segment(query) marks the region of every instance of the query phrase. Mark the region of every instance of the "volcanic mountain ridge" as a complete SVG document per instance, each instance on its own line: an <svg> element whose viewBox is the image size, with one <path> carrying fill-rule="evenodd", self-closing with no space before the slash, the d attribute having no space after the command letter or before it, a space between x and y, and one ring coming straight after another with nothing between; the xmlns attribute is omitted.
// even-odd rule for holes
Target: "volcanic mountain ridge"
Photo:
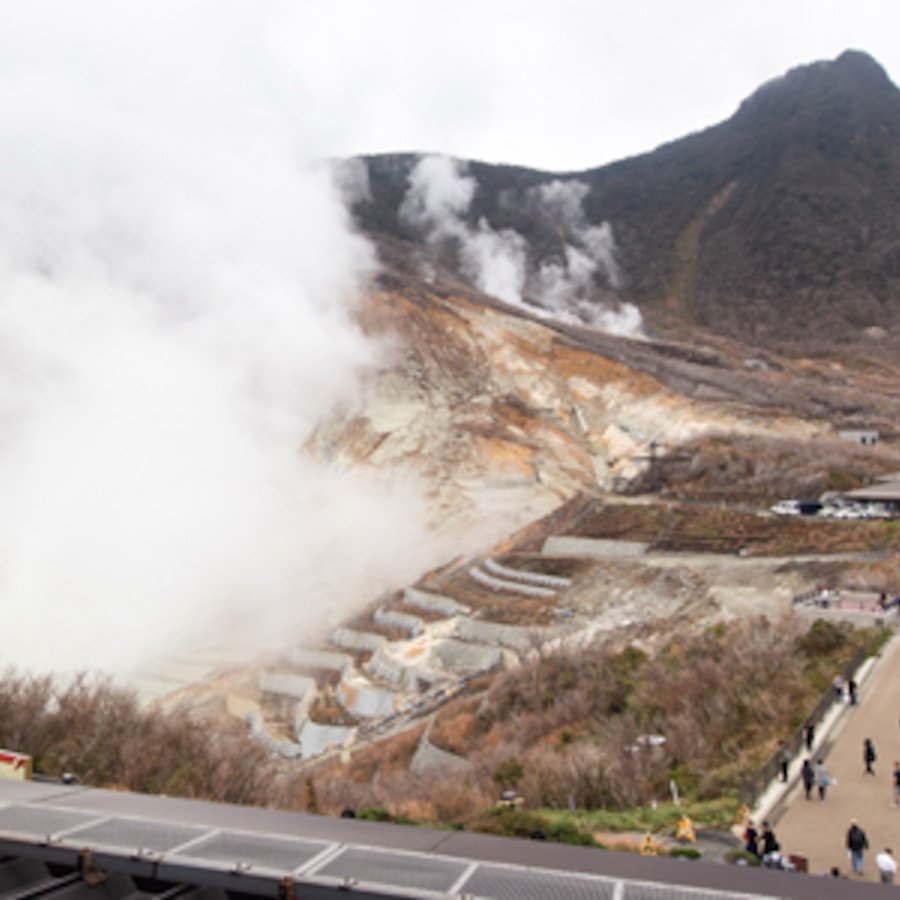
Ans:
<svg viewBox="0 0 900 900"><path fill-rule="evenodd" d="M854 352L869 358L896 357L900 327L900 93L872 57L849 50L836 59L800 67L756 90L727 121L663 146L647 154L584 172L555 174L470 161L459 163L459 172L471 180L469 203L455 205L452 228L416 211L410 191L421 158L413 154L364 157L366 187L355 194L354 215L361 228L376 241L388 266L405 278L428 278L442 263L471 287L477 258L460 253L461 241L477 239L476 256L516 251L520 256L522 300L538 308L545 303L547 280L592 252L573 232L591 233L597 266L580 284L581 308L634 303L650 333L694 341L699 331L726 336L753 346L795 353L827 352L853 344Z"/></svg>

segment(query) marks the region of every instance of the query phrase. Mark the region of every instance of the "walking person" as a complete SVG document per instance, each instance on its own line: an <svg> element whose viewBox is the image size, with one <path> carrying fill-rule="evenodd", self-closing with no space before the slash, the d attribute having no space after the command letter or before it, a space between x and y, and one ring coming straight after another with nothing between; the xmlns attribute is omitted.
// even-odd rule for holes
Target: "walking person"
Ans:
<svg viewBox="0 0 900 900"><path fill-rule="evenodd" d="M846 842L846 846L850 856L852 870L854 874L863 875L864 854L869 845L865 831L859 825L856 819L852 819L850 828L847 833Z"/></svg>
<svg viewBox="0 0 900 900"><path fill-rule="evenodd" d="M824 802L827 788L832 782L831 776L829 771L824 764L824 762L821 758L817 760L815 768L815 775L819 799L820 802Z"/></svg>
<svg viewBox="0 0 900 900"><path fill-rule="evenodd" d="M892 775L893 781L893 798L891 806L895 808L900 804L900 761L895 761Z"/></svg>
<svg viewBox="0 0 900 900"><path fill-rule="evenodd" d="M880 880L882 883L893 884L895 874L897 870L897 863L893 857L891 848L887 847L877 855L875 860L880 874Z"/></svg>
<svg viewBox="0 0 900 900"><path fill-rule="evenodd" d="M854 706L857 705L857 683L854 678L850 678L848 682L848 687L849 703Z"/></svg>
<svg viewBox="0 0 900 900"><path fill-rule="evenodd" d="M780 845L768 821L762 822L762 831L761 835L762 841L762 855L764 859L778 853L780 849Z"/></svg>
<svg viewBox="0 0 900 900"><path fill-rule="evenodd" d="M759 838L758 832L752 820L749 820L744 833L744 838L745 844L744 849L758 858L760 856L758 844Z"/></svg>
<svg viewBox="0 0 900 900"><path fill-rule="evenodd" d="M808 718L804 726L804 739L806 748L808 751L812 751L814 745L815 733L815 725L811 719Z"/></svg>
<svg viewBox="0 0 900 900"><path fill-rule="evenodd" d="M792 758L792 754L786 741L781 741L780 750L780 761L781 781L786 783L788 780L788 769Z"/></svg>
<svg viewBox="0 0 900 900"><path fill-rule="evenodd" d="M875 776L875 772L872 768L872 764L877 760L875 749L872 741L870 738L866 738L864 742L863 751L863 757L865 765L864 774L868 775Z"/></svg>
<svg viewBox="0 0 900 900"><path fill-rule="evenodd" d="M812 789L815 783L816 779L815 771L809 758L805 758L803 762L801 772L801 776L804 787L806 800L810 800Z"/></svg>

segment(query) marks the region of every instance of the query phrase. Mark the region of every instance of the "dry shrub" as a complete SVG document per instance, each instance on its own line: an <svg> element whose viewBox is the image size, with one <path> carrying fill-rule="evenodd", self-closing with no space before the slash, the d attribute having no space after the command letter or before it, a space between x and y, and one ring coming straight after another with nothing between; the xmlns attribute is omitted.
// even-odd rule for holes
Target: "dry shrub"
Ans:
<svg viewBox="0 0 900 900"><path fill-rule="evenodd" d="M858 639L854 633L839 647L821 647L802 638L810 624L796 617L787 617L774 624L762 618L720 625L670 645L652 659L633 648L594 647L565 658L545 659L498 678L481 713L483 726L468 756L478 787L497 794L490 777L505 760L516 759L524 772L516 787L530 805L565 807L571 798L580 808L632 807L666 795L673 776L682 792L711 797L740 784L815 703L819 695L809 673L819 666L836 671L842 664L835 653L849 655ZM637 739L646 734L665 735L665 748L651 751ZM546 704L548 686L554 692L553 704ZM565 676L568 671L578 671L574 682Z"/></svg>
<svg viewBox="0 0 900 900"><path fill-rule="evenodd" d="M388 774L396 772L402 773L408 770L427 725L423 724L402 733L396 737L381 744L377 744L375 748L380 758L380 764L379 771L383 774Z"/></svg>
<svg viewBox="0 0 900 900"><path fill-rule="evenodd" d="M380 805L376 790L371 783L362 783L343 776L338 772L318 772L311 777L312 786L316 799L317 812L328 815L339 815L345 809L359 810L366 807Z"/></svg>
<svg viewBox="0 0 900 900"><path fill-rule="evenodd" d="M478 788L468 779L461 782L458 778L445 776L431 779L426 788L426 794L431 804L433 812L433 820L442 823L451 823L470 820L482 809L493 804L493 796Z"/></svg>
<svg viewBox="0 0 900 900"><path fill-rule="evenodd" d="M417 749L426 725L421 724L396 736L378 741L353 752L349 762L327 770L330 777L337 777L358 783L368 783L375 779L396 772L406 772Z"/></svg>
<svg viewBox="0 0 900 900"><path fill-rule="evenodd" d="M518 789L529 807L547 807L564 808L572 801L577 807L589 809L608 805L611 799L605 786L604 769L607 761L601 745L595 743L582 742L562 747L544 744L537 747L525 757L523 765L525 773Z"/></svg>
<svg viewBox="0 0 900 900"><path fill-rule="evenodd" d="M8 670L0 685L0 744L33 755L36 772L55 776L71 771L82 783L245 804L265 804L273 769L267 749L248 740L245 730L236 723L214 728L181 710L171 713L141 709L133 692L113 685L107 677L81 674L64 681L48 676L33 676Z"/></svg>
<svg viewBox="0 0 900 900"><path fill-rule="evenodd" d="M728 434L724 435L707 435L673 448L658 463L653 473L647 473L646 478L658 479L666 490L687 498L714 500L726 498L762 502L788 497L816 497L827 490L844 491L868 484L873 477L900 470L900 453L884 445L864 446L835 438L804 439L785 437ZM645 489L649 483L634 483L633 489L637 491Z"/></svg>
<svg viewBox="0 0 900 900"><path fill-rule="evenodd" d="M391 810L393 814L419 821L449 824L468 821L475 817L481 809L493 803L493 798L479 790L470 779L432 770L417 776L396 774L378 781L376 789L381 804Z"/></svg>
<svg viewBox="0 0 900 900"><path fill-rule="evenodd" d="M472 740L479 727L477 712L480 701L476 698L469 698L459 703L448 705L435 718L429 736L431 743L440 748L449 752L464 755L471 747Z"/></svg>

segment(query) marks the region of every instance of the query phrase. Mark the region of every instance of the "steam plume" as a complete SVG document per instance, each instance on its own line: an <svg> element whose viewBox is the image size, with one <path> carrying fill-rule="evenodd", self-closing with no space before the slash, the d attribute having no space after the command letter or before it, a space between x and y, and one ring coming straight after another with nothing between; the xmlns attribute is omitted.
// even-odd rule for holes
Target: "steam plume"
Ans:
<svg viewBox="0 0 900 900"><path fill-rule="evenodd" d="M461 267L480 289L507 302L562 321L591 325L613 333L634 336L641 333L642 319L636 307L626 303L598 303L595 285L599 278L614 292L622 284L611 225L590 225L581 206L590 188L581 182L554 180L530 190L524 201L548 214L565 236L559 259L542 262L535 273L528 272L529 245L523 236L510 229L495 231L483 217L474 227L465 220L478 184L459 161L447 157L429 156L421 158L410 174L408 189L400 210L401 220L421 231L432 245L452 240L459 246Z"/></svg>
<svg viewBox="0 0 900 900"><path fill-rule="evenodd" d="M329 172L310 163L314 143L279 101L278 72L268 64L266 28L273 5L173 4L37 3L9 10L0 37L0 502L0 662L44 667L124 667L167 647L175 637L250 618L285 639L289 625L311 629L342 605L359 602L423 566L419 503L409 490L331 478L301 459L297 450L323 412L356 391L358 372L378 359L378 350L351 324L351 305L372 265L371 248L351 232Z"/></svg>
<svg viewBox="0 0 900 900"><path fill-rule="evenodd" d="M526 272L527 242L513 230L494 231L483 218L475 229L470 228L464 218L477 188L475 178L463 174L459 161L443 156L427 156L420 160L410 174L408 190L400 209L400 219L425 232L428 242L436 244L451 238L459 244L463 271L482 290L511 304L521 304Z"/></svg>

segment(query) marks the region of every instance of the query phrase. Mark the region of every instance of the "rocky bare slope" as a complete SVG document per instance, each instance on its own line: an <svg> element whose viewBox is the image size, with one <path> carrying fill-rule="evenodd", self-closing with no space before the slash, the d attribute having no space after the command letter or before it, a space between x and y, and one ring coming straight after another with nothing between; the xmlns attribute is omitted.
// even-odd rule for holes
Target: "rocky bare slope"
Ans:
<svg viewBox="0 0 900 900"><path fill-rule="evenodd" d="M749 358L742 346L722 340L693 345L615 337L590 329L547 322L468 291L454 292L449 286L402 284L388 272L369 299L363 318L368 331L390 336L394 354L383 370L372 373L360 404L323 423L308 448L335 467L368 466L414 472L429 486L435 521L458 517L461 529L493 519L495 528L484 538L492 541L549 511L577 492L621 489L648 467L649 460L703 434L768 436L834 442L840 429L859 424L880 428L883 440L891 437L900 406L895 390L896 376L892 368L849 368L832 362Z"/></svg>

